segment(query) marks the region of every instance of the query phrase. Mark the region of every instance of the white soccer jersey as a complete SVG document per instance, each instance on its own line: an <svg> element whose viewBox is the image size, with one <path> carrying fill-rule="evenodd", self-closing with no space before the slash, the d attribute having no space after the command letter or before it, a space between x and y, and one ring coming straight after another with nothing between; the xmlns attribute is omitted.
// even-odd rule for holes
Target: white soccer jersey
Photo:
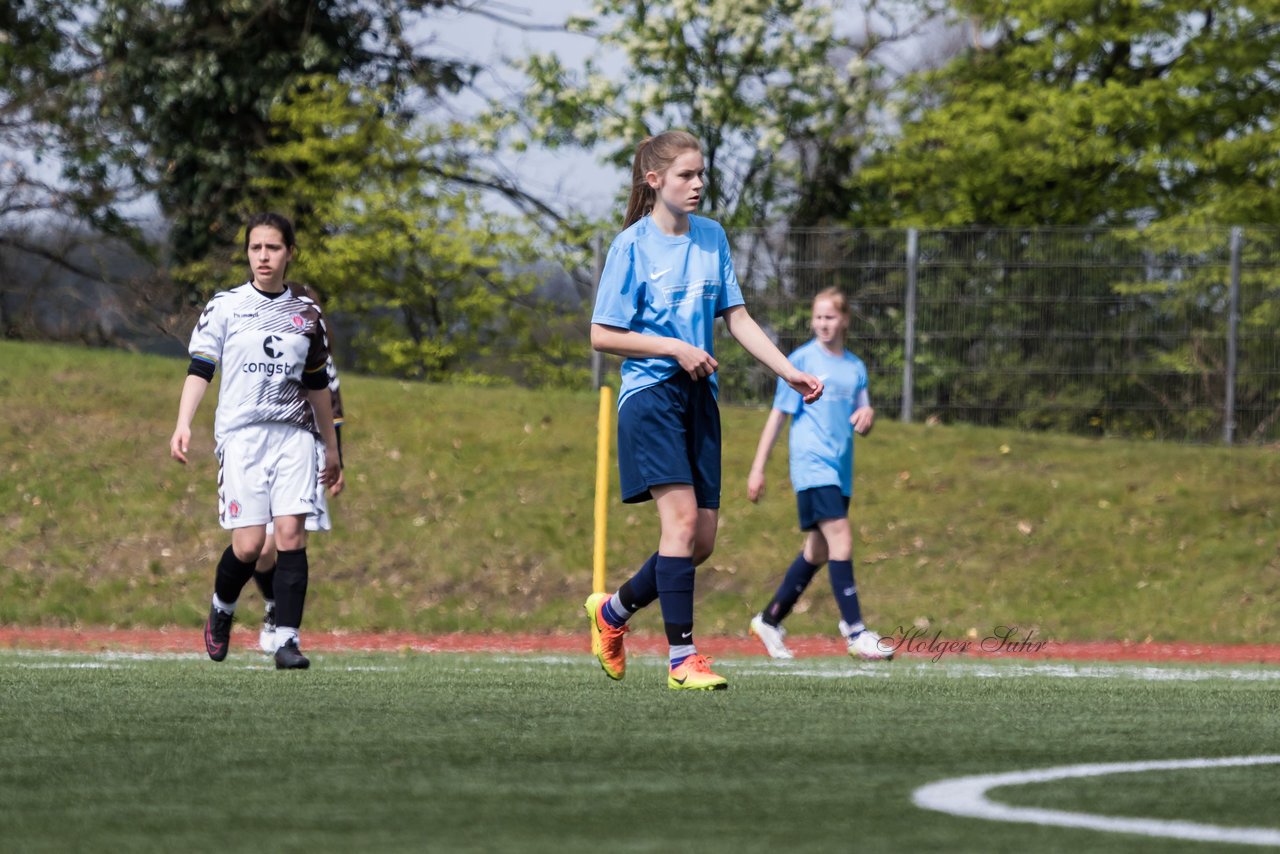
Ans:
<svg viewBox="0 0 1280 854"><path fill-rule="evenodd" d="M316 419L306 393L310 386L327 386L328 345L321 311L313 301L286 291L277 296L267 295L248 283L228 291L214 294L193 330L189 350L192 358L222 369L215 423L215 439L219 449L228 433L246 425L275 422L293 425L317 433ZM304 384L304 374L311 375Z"/></svg>

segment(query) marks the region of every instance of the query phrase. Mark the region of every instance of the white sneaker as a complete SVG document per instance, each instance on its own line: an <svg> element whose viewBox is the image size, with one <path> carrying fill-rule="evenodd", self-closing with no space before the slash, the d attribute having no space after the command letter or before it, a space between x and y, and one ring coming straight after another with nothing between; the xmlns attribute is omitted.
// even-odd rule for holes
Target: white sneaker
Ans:
<svg viewBox="0 0 1280 854"><path fill-rule="evenodd" d="M265 611L259 638L260 649L267 654L274 654L280 645L276 635L276 627L274 606Z"/></svg>
<svg viewBox="0 0 1280 854"><path fill-rule="evenodd" d="M863 629L854 636L850 637L850 627L841 620L840 626L841 634L846 637L848 647L848 653L851 657L869 660L892 660L894 652L892 643L883 641L880 635L868 629Z"/></svg>
<svg viewBox="0 0 1280 854"><path fill-rule="evenodd" d="M784 640L787 631L780 626L772 626L763 621L762 614L757 614L752 618L749 630L761 640L770 656L775 659L787 660L795 658L793 654L786 646Z"/></svg>

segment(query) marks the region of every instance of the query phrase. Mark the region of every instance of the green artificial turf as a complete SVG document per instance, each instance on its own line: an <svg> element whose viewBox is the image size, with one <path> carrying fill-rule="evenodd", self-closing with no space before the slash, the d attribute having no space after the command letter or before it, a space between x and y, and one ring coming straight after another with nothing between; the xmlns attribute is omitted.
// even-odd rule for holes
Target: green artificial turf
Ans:
<svg viewBox="0 0 1280 854"><path fill-rule="evenodd" d="M732 684L727 692L674 692L666 689L662 661L640 657L620 684L606 679L590 657L318 654L308 672L275 672L261 655L238 651L220 665L195 657L61 654L5 651L0 653L0 839L13 851L701 851L1205 852L1211 844L959 818L918 808L910 801L915 788L943 778L1082 763L1280 753L1276 668L1202 668L904 662L864 666L831 658L778 664L759 658L717 662ZM1068 781L998 791L993 797L1049 807L1275 828L1275 765ZM1226 808L1211 794L1225 785L1231 794Z"/></svg>

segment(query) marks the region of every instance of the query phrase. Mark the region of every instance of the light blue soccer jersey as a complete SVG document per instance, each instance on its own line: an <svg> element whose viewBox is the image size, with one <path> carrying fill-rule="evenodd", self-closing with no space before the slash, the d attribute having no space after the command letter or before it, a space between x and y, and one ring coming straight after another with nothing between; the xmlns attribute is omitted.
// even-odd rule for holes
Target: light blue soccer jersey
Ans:
<svg viewBox="0 0 1280 854"><path fill-rule="evenodd" d="M712 219L691 215L689 233L673 237L662 233L647 215L619 234L612 243L605 262L591 322L650 335L677 338L698 347L714 356L713 334L715 318L727 310L744 302L723 228ZM663 382L681 370L675 358L630 358L623 361L618 406L638 390ZM715 374L710 377L714 392L717 388Z"/></svg>
<svg viewBox="0 0 1280 854"><path fill-rule="evenodd" d="M859 405L869 405L867 395L868 379L866 367L861 359L846 350L839 356L829 354L815 338L796 350L788 358L798 369L816 376L823 381L825 389L821 398L812 404L804 404L800 394L779 379L773 408L792 415L789 436L790 475L795 492L824 486L839 486L843 495L851 497L853 484L854 436L850 418Z"/></svg>

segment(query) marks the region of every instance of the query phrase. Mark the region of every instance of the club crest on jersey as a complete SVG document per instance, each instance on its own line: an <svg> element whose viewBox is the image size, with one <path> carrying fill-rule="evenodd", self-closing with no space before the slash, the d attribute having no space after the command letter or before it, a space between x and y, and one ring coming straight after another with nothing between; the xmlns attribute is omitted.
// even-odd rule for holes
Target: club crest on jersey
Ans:
<svg viewBox="0 0 1280 854"><path fill-rule="evenodd" d="M300 314L294 314L291 318L291 322L295 329L302 330L305 326L305 321Z"/></svg>
<svg viewBox="0 0 1280 854"><path fill-rule="evenodd" d="M227 511L230 518L235 519L239 517L242 509L241 505L235 500L233 500L228 504Z"/></svg>

